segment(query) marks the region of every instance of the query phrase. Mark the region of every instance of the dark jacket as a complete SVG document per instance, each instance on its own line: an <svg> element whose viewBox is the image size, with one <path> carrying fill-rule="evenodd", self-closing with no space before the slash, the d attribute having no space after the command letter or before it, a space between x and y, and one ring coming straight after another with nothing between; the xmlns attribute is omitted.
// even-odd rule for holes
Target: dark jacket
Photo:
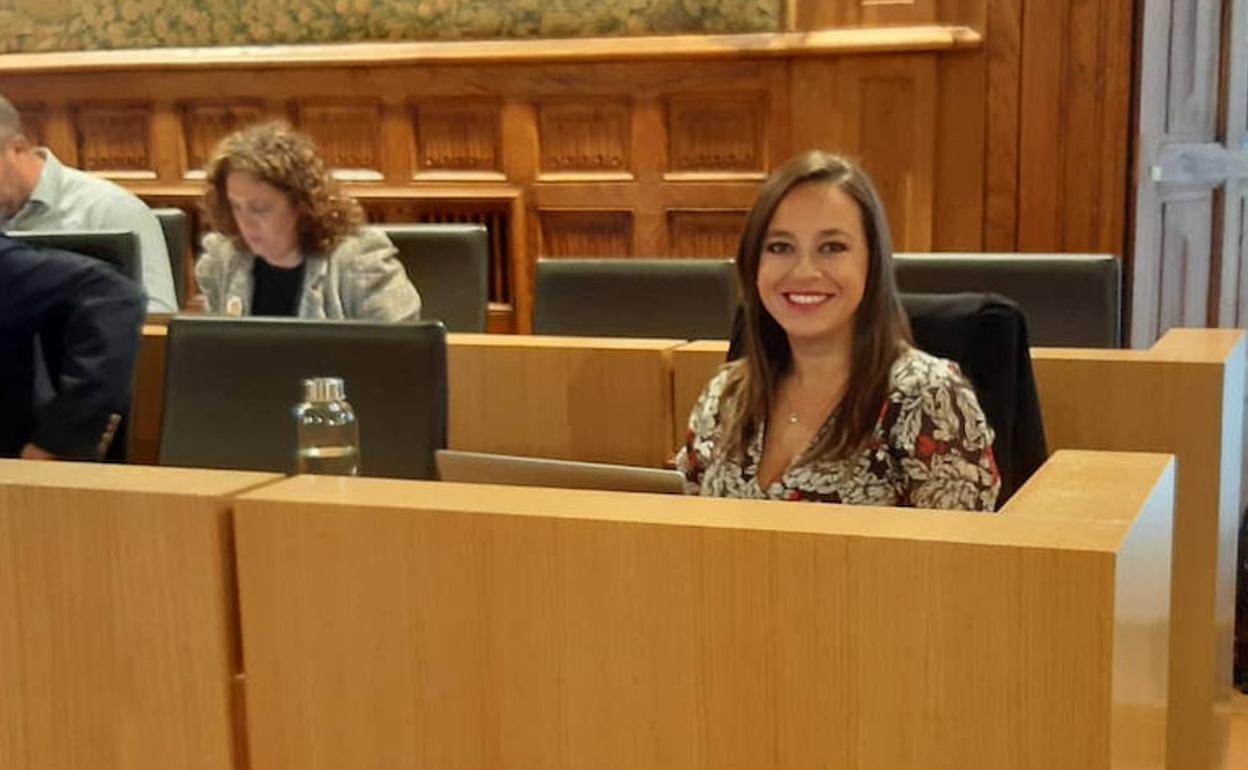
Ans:
<svg viewBox="0 0 1248 770"><path fill-rule="evenodd" d="M0 234L0 456L17 456L26 443L32 443L57 456L74 459L100 459L128 406L146 301L141 288L105 263L87 257L49 249L35 249Z"/></svg>

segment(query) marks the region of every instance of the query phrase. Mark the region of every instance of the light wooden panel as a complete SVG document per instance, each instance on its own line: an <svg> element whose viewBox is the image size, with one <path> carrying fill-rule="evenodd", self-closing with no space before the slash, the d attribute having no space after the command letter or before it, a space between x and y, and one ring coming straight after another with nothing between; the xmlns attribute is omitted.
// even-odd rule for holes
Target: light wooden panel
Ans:
<svg viewBox="0 0 1248 770"><path fill-rule="evenodd" d="M671 416L670 351L679 341L454 334L448 336L449 447L460 449L661 467L670 457Z"/></svg>
<svg viewBox="0 0 1248 770"><path fill-rule="evenodd" d="M143 326L135 373L128 430L128 462L154 465L158 462L161 428L164 411L165 354L167 338L167 323L162 319L150 319Z"/></svg>
<svg viewBox="0 0 1248 770"><path fill-rule="evenodd" d="M1164 746L1166 583L1148 575L1167 562L1173 482L1168 456L1072 454L1058 457L1000 516L430 483L300 477L242 497L235 507L251 759L265 769L418 767L769 768L813 767L1019 769L1159 767Z"/></svg>
<svg viewBox="0 0 1248 770"><path fill-rule="evenodd" d="M1034 349L1033 360L1050 450L1067 448L1172 452L1178 459L1175 553L1172 589L1175 600L1171 641L1170 768L1221 768L1227 739L1224 707L1230 692L1232 636L1234 624L1235 556L1242 462L1245 344L1242 330L1170 330L1150 351L1110 351Z"/></svg>
<svg viewBox="0 0 1248 770"><path fill-rule="evenodd" d="M225 495L277 479L277 475L0 460L0 682L0 766L13 770L90 767L100 770L231 770L245 766L236 750L234 677L241 671Z"/></svg>
<svg viewBox="0 0 1248 770"><path fill-rule="evenodd" d="M725 363L728 347L728 340L704 340L687 343L672 351L673 379L673 428L674 446L678 449L685 444L689 418L700 394L719 368Z"/></svg>

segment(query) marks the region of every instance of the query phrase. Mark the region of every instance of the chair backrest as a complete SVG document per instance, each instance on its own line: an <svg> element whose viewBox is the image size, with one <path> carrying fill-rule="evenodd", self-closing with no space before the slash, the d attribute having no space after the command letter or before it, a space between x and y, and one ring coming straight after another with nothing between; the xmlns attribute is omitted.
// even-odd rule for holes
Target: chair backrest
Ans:
<svg viewBox="0 0 1248 770"><path fill-rule="evenodd" d="M973 386L989 424L995 432L994 451L1002 481L998 507L1008 499L1047 459L1047 447L1040 407L1029 351L1028 323L1020 307L1008 298L988 293L963 293L959 294L902 294L902 300L909 319L916 346L929 353L956 362Z"/></svg>
<svg viewBox="0 0 1248 770"><path fill-rule="evenodd" d="M66 231L33 231L9 231L4 234L9 237L36 247L58 249L101 260L115 267L119 272L142 285L141 262L139 258L139 243L137 235L130 231L114 230Z"/></svg>
<svg viewBox="0 0 1248 770"><path fill-rule="evenodd" d="M177 299L180 304L186 301L187 248L189 240L189 227L186 212L178 208L153 208L152 212L160 224L167 247Z"/></svg>
<svg viewBox="0 0 1248 770"><path fill-rule="evenodd" d="M447 444L447 384L445 327L439 322L398 323L177 316L168 325L164 407L159 462L164 465L292 472L296 442L292 407L303 399L301 380L317 376L342 376L359 424L361 475L435 479L434 452Z"/></svg>
<svg viewBox="0 0 1248 770"><path fill-rule="evenodd" d="M537 264L534 333L554 335L648 337L687 339L724 339L729 335L737 296L734 261L721 259L654 259L646 258L568 259L540 259Z"/></svg>
<svg viewBox="0 0 1248 770"><path fill-rule="evenodd" d="M999 508L1047 459L1047 446L1037 390L1030 357L1027 321L1017 304L1005 297L986 293L960 293L956 294L902 294L901 298L911 326L916 346L921 350L957 363L974 388L986 418L995 433L994 452L1002 482L998 503ZM741 332L744 314L738 309L734 321L728 361L740 357L745 350Z"/></svg>
<svg viewBox="0 0 1248 770"><path fill-rule="evenodd" d="M383 224L377 226L394 243L408 276L420 293L422 302L421 318L441 321L448 330L458 332L484 332L487 327L489 272L489 241L486 226L478 224Z"/></svg>
<svg viewBox="0 0 1248 770"><path fill-rule="evenodd" d="M1043 346L1117 348L1122 346L1122 285L1121 264L1114 256L1105 254L1005 254L918 253L894 255L894 264L899 289L904 292L923 293L989 292L1007 297L1019 305L1026 316L1032 344Z"/></svg>

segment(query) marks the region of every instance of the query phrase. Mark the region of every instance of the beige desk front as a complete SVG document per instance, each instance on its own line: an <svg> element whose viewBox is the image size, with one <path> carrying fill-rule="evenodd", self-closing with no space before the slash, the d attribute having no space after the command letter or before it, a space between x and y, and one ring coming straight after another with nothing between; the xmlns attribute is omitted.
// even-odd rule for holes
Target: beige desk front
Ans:
<svg viewBox="0 0 1248 770"><path fill-rule="evenodd" d="M659 467L670 457L672 428L671 351L684 342L667 340L451 334L448 339L450 448Z"/></svg>
<svg viewBox="0 0 1248 770"><path fill-rule="evenodd" d="M278 478L265 474L0 460L0 767L10 770L229 770L239 768L234 720L234 677L240 670L226 496Z"/></svg>
<svg viewBox="0 0 1248 770"><path fill-rule="evenodd" d="M1032 354L1050 451L1066 448L1173 452L1177 459L1177 491L1173 588L1174 603L1171 670L1170 768L1227 768L1227 706L1233 690L1231 668L1235 605L1235 557L1240 505L1245 374L1245 336L1242 330L1175 329L1148 351L1057 349L1034 349Z"/></svg>
<svg viewBox="0 0 1248 770"><path fill-rule="evenodd" d="M362 479L294 478L237 498L235 516L251 762L267 770L437 768L761 769L770 768L1159 768L1164 758L1172 467L1169 456L1059 453L1002 516Z"/></svg>

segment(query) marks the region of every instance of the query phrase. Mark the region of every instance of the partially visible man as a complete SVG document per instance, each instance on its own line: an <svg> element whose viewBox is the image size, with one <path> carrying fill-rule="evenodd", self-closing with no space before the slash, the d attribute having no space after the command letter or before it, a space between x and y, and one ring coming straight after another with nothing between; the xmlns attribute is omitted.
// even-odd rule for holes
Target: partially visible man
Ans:
<svg viewBox="0 0 1248 770"><path fill-rule="evenodd" d="M144 297L141 287L102 261L60 251L34 248L0 235L0 457L95 460L103 458L128 407L144 314ZM53 390L51 398L43 402L38 391L40 358L34 350L39 343Z"/></svg>
<svg viewBox="0 0 1248 770"><path fill-rule="evenodd" d="M8 100L0 95L0 231L33 230L71 231L86 230L123 230L135 232L139 240L143 281L148 297L148 310L152 312L176 312L177 306L168 250L158 220L140 199L114 183L63 165L49 149L34 146L24 134L19 113Z"/></svg>

